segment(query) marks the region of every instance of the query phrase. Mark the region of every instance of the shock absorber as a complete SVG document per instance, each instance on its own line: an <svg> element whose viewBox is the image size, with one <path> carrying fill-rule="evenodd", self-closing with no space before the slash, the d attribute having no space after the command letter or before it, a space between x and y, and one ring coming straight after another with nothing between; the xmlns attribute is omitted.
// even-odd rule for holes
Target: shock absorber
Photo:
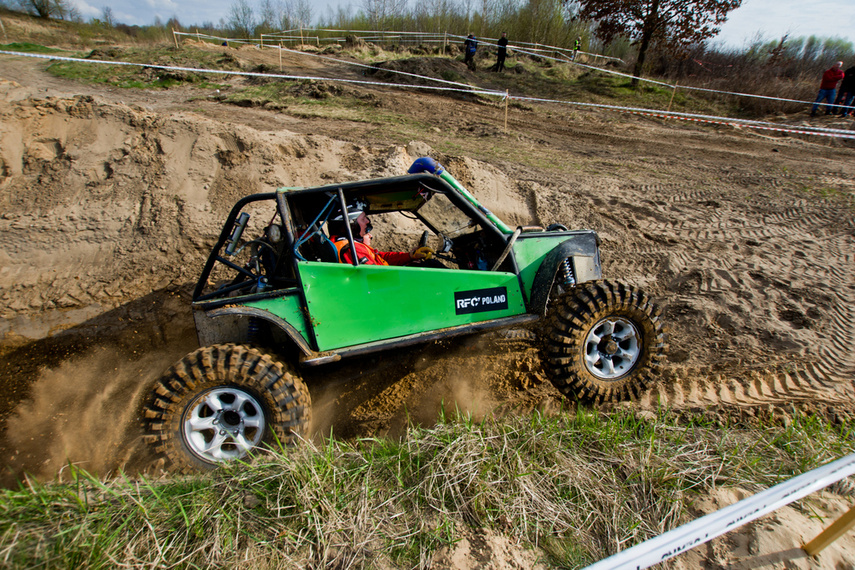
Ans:
<svg viewBox="0 0 855 570"><path fill-rule="evenodd" d="M562 279L564 285L570 287L575 286L576 281L571 262L569 257L564 259L561 266Z"/></svg>
<svg viewBox="0 0 855 570"><path fill-rule="evenodd" d="M248 322L248 328L247 332L248 342L251 344L255 344L259 341L260 337L260 333L261 325L260 320L256 317L249 317Z"/></svg>

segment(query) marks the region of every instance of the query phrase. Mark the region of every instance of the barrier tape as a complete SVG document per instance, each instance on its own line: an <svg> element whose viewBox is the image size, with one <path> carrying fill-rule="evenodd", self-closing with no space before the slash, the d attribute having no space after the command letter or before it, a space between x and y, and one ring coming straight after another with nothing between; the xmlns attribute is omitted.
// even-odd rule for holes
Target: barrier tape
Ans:
<svg viewBox="0 0 855 570"><path fill-rule="evenodd" d="M828 486L855 473L855 453L803 474L708 515L702 517L640 544L627 549L587 567L585 570L640 570L662 562L710 541L728 532Z"/></svg>
<svg viewBox="0 0 855 570"><path fill-rule="evenodd" d="M737 127L741 127L785 133L823 136L842 139L855 138L855 133L849 130L810 127L794 128L790 125L783 125L759 121L673 112L664 112L656 110L598 104L589 104L550 99L521 97L499 92L502 102L512 100L545 102L586 106L602 109L607 109L660 118L682 120ZM342 64L374 69L373 66L290 49L279 46L269 46L294 54L320 58ZM466 84L438 79L411 73L386 69L387 72L466 88L465 92L472 92L472 88ZM557 61L576 63L571 60L558 59L545 56L538 56ZM668 87L674 87L669 84L650 80L646 81ZM482 91L477 93L495 97L495 92ZM599 68L579 63L578 66L603 71ZM609 72L623 77L632 78L633 76L617 72ZM529 55L538 55L516 48L517 52ZM211 39L221 39L214 36L202 36ZM792 100L779 99L783 101L794 101ZM194 35L188 33L182 35ZM735 93L719 92L727 94ZM757 97L768 98L764 96Z"/></svg>
<svg viewBox="0 0 855 570"><path fill-rule="evenodd" d="M331 81L378 87L421 89L464 93L498 98L502 102L511 100L565 104L601 109L607 109L662 118L669 118L699 122L743 127L762 130L848 139L855 138L855 131L809 127L793 128L789 125L780 125L758 121L675 112L665 112L653 109L639 108L528 97L510 95L506 92L488 90L470 86L463 88L444 87L427 85L404 85L392 83L336 78L241 71L216 70L141 63L88 59L0 50L0 54L70 62L91 63L159 69L169 71L180 71L213 74L301 80ZM402 72L395 72L431 81L455 84L444 80ZM315 57L326 57L313 54L309 54ZM350 63L340 60L334 60L344 63Z"/></svg>
<svg viewBox="0 0 855 570"><path fill-rule="evenodd" d="M42 59L83 63L91 63L159 69L169 71L180 71L224 75L247 76L296 80L306 80L331 81L374 86L380 86L398 88L426 89L444 91L464 92L469 94L484 95L498 97L504 97L504 92L476 88L460 89L434 86L408 85L403 86L400 84L324 77L320 76L305 76L241 71L215 70L200 68L169 66L154 64L88 59L0 50L0 54L37 58Z"/></svg>

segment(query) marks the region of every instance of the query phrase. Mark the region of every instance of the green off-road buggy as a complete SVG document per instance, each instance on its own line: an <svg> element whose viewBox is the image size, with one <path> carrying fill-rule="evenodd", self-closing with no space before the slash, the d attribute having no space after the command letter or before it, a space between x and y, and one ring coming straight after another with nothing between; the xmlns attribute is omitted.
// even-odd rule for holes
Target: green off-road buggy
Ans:
<svg viewBox="0 0 855 570"><path fill-rule="evenodd" d="M350 357L499 328L529 329L539 333L545 368L553 384L568 397L588 401L625 400L643 392L663 363L666 344L659 310L639 288L602 279L597 236L594 231L569 231L563 226L509 228L430 158L418 158L410 169L409 175L303 189L289 188L242 198L233 208L195 288L192 304L200 348L180 360L158 381L144 409L149 440L179 468L210 468L225 460L242 457L254 447L277 440L286 445L307 434L311 419L311 399L298 368L316 366ZM400 217L395 224L434 247L436 263L426 265L388 266L344 262L330 238L329 224L357 205L366 213ZM346 238L350 247L355 237L349 228Z"/></svg>

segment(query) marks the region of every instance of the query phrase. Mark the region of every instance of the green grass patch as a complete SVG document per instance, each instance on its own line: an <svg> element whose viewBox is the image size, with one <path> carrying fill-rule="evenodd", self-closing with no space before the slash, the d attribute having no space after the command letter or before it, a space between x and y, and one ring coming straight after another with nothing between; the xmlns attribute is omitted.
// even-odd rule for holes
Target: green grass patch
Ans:
<svg viewBox="0 0 855 570"><path fill-rule="evenodd" d="M9 43L11 44L0 45L0 49L7 51L13 51L31 53L38 53L47 54L61 52L62 50L47 47L42 45L22 42Z"/></svg>
<svg viewBox="0 0 855 570"><path fill-rule="evenodd" d="M550 567L577 568L680 524L687 504L714 487L737 487L751 493L853 452L851 424L831 425L821 418L796 415L792 422L733 425L660 411L657 417L642 417L627 410L604 414L581 409L553 416L533 415L475 422L468 418L444 419L432 428L411 428L404 439L331 440L319 447L308 445L258 456L250 463L233 463L205 475L151 481L120 478L104 482L70 466L70 481L42 485L34 482L0 494L0 550L14 567L111 567L115 565L181 567L415 567L465 535L490 529L538 550Z"/></svg>
<svg viewBox="0 0 855 570"><path fill-rule="evenodd" d="M223 74L188 71L194 69L205 69L231 71L240 71L240 65L236 59L227 53L212 52L188 47L177 50L173 48L163 47L146 49L111 47L93 50L84 57L94 62L57 62L50 65L46 71L56 76L83 82L104 84L124 88L138 88L165 89L185 84L192 84L197 87L208 89L218 88L223 84L217 83L227 77ZM112 61L130 63L135 65L113 65L93 61ZM164 69L153 66L185 68L176 70Z"/></svg>

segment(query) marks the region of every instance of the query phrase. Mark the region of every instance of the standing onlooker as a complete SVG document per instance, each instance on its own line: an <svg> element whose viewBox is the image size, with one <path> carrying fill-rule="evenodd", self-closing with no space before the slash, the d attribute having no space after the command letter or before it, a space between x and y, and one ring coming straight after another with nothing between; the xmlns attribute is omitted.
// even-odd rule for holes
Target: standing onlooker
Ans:
<svg viewBox="0 0 855 570"><path fill-rule="evenodd" d="M471 71L476 71L474 57L476 53L477 45L477 41L473 33L469 33L464 43L464 48L465 54L464 61Z"/></svg>
<svg viewBox="0 0 855 570"><path fill-rule="evenodd" d="M844 72L844 77L840 85L837 98L835 100L835 105L841 105L838 113L842 116L849 114L853 114L852 103L855 98L855 64Z"/></svg>
<svg viewBox="0 0 855 570"><path fill-rule="evenodd" d="M815 102L811 110L811 116L815 116L820 103L824 100L826 101L825 114L828 115L832 114L832 107L835 97L835 92L838 82L844 77L844 73L841 69L843 64L841 60L823 73L819 92Z"/></svg>
<svg viewBox="0 0 855 570"><path fill-rule="evenodd" d="M576 61L577 57L577 55L581 47L581 37L577 37L574 44L574 48L571 61Z"/></svg>
<svg viewBox="0 0 855 570"><path fill-rule="evenodd" d="M507 32L502 32L502 36L497 43L498 47L497 54L497 60L496 64L495 71L500 72L504 70L504 63L506 58L508 41L507 38Z"/></svg>

